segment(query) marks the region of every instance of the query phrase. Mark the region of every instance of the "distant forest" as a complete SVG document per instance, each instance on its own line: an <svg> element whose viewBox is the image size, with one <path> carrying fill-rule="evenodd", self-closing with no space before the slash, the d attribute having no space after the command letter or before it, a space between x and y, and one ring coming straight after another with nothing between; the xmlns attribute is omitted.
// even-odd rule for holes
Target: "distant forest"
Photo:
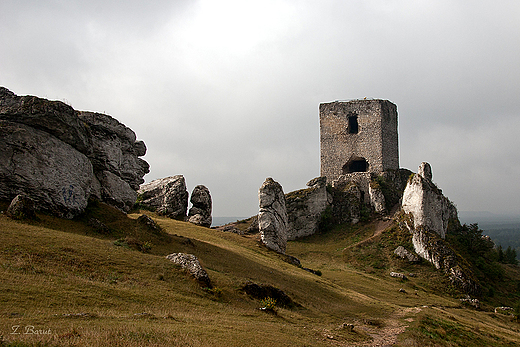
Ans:
<svg viewBox="0 0 520 347"><path fill-rule="evenodd" d="M471 212L460 212L459 216L461 223L470 224L477 223L480 229L483 230L483 235L489 235L497 246L501 246L504 251L509 247L516 250L517 259L520 259L520 217L504 216L496 215L484 212L483 213Z"/></svg>

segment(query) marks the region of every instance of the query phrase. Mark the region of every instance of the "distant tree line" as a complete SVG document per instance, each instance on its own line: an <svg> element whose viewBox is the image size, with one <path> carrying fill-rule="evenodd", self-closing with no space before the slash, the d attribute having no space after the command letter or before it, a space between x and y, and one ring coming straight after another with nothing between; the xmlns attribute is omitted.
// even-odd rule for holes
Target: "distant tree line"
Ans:
<svg viewBox="0 0 520 347"><path fill-rule="evenodd" d="M490 236L495 244L502 246L503 250L510 247L511 249L515 251L517 255L517 260L520 253L520 223L516 222L506 222L498 224L485 224L484 231L485 234Z"/></svg>
<svg viewBox="0 0 520 347"><path fill-rule="evenodd" d="M502 247L500 244L497 248L497 261L504 264L513 264L517 265L518 264L517 253L515 249L510 246L509 245L505 252L504 252Z"/></svg>

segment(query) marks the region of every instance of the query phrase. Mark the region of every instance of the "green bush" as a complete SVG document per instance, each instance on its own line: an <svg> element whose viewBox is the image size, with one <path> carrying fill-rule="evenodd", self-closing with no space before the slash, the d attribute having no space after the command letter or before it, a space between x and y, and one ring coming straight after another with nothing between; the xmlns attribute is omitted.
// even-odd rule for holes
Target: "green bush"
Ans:
<svg viewBox="0 0 520 347"><path fill-rule="evenodd" d="M262 309L269 311L274 311L276 307L276 299L269 297L267 297L261 300Z"/></svg>

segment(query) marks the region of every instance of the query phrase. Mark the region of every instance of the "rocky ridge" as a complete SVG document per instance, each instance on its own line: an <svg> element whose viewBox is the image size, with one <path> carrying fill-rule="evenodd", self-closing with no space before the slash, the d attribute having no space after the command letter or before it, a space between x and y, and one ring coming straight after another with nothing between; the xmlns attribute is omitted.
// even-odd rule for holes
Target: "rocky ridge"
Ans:
<svg viewBox="0 0 520 347"><path fill-rule="evenodd" d="M36 210L45 211L64 218L72 218L82 213L87 206L89 198L93 197L110 204L126 212L134 205L137 195L136 191L145 174L149 172L149 164L140 158L146 153L146 147L143 141L137 141L135 133L112 117L98 113L76 111L70 106L60 101L52 101L34 96L18 96L4 87L0 87L0 137L4 140L0 141L0 199L10 201L20 193L34 200Z"/></svg>

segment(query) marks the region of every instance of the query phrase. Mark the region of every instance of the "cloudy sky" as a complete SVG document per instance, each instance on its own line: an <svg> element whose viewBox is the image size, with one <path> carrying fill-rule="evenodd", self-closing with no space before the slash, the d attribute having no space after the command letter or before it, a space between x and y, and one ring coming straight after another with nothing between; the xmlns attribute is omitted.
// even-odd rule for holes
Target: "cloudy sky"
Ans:
<svg viewBox="0 0 520 347"><path fill-rule="evenodd" d="M258 189L267 176L275 178L287 192L305 187L307 181L319 175L319 103L368 97L388 99L399 106L400 166L416 171L421 161L431 162L435 182L461 211L485 211L520 215L520 1L499 0L378 0L308 1L184 0L142 1L2 0L0 4L0 83L20 96L28 94L66 102L76 109L108 113L135 131L149 149L144 159L152 165L146 181L183 173L190 191L199 183L209 187L214 201L214 216L248 216L258 213Z"/></svg>

